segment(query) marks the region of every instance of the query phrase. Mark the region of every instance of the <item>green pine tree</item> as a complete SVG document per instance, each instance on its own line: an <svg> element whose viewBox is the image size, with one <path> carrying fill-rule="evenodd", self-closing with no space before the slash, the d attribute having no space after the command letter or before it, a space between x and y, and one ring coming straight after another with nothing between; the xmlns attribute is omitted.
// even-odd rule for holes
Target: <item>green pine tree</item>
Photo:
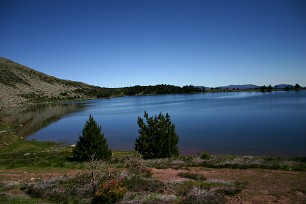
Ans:
<svg viewBox="0 0 306 204"><path fill-rule="evenodd" d="M167 112L166 117L161 113L157 116L149 117L147 112L145 112L144 115L146 122L144 122L143 118L138 117L138 121L137 122L139 126L139 135L135 143L135 151L139 152L145 159L158 158L165 158L178 155L178 150L176 146L179 140L177 135L175 131L175 126L171 123L170 116Z"/></svg>
<svg viewBox="0 0 306 204"><path fill-rule="evenodd" d="M96 159L106 159L110 158L112 154L111 150L109 150L106 138L105 139L104 135L101 130L101 126L99 126L92 116L90 114L89 119L86 123L84 128L82 132L82 136L80 136L78 141L74 149L73 150L73 156L76 160L81 161L87 161L93 158Z"/></svg>

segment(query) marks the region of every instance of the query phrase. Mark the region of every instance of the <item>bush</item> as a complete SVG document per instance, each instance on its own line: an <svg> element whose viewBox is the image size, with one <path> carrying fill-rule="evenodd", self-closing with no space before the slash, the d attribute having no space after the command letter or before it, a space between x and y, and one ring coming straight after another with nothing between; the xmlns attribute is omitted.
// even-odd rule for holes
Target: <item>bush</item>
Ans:
<svg viewBox="0 0 306 204"><path fill-rule="evenodd" d="M153 117L149 117L147 112L145 112L144 115L146 122L141 118L139 116L137 122L139 126L139 135L135 143L135 150L139 153L146 159L165 158L178 155L178 150L176 146L179 140L176 134L175 130L175 126L171 123L170 116L167 112L165 117L161 112L158 116L156 115Z"/></svg>
<svg viewBox="0 0 306 204"><path fill-rule="evenodd" d="M203 189L194 187L196 188L192 188L188 193L185 199L182 203L187 203L185 204L193 203L212 204L221 204L226 203L226 199L225 199L224 195L212 192L207 191Z"/></svg>
<svg viewBox="0 0 306 204"><path fill-rule="evenodd" d="M34 198L39 198L44 200L53 202L58 203L72 203L75 201L79 201L80 203L84 203L87 201L92 199L93 186L89 183L91 178L87 175L78 175L80 176L70 178L68 177L54 177L48 180L42 180L28 184L22 189L29 195Z"/></svg>
<svg viewBox="0 0 306 204"><path fill-rule="evenodd" d="M201 159L205 160L209 160L211 156L208 152L203 152L200 156Z"/></svg>
<svg viewBox="0 0 306 204"><path fill-rule="evenodd" d="M73 156L76 160L81 161L86 161L94 158L95 159L106 159L110 158L112 154L111 150L109 150L106 138L105 139L104 135L101 130L101 125L100 127L91 115L90 114L89 119L86 123L78 142L77 142L76 146L73 150Z"/></svg>
<svg viewBox="0 0 306 204"><path fill-rule="evenodd" d="M127 191L127 190L123 185L123 184L122 180L115 179L111 179L101 184L100 188L95 194L94 199L93 197L92 203L98 204L99 203L114 203L122 199L125 194Z"/></svg>
<svg viewBox="0 0 306 204"><path fill-rule="evenodd" d="M141 177L136 175L132 175L132 177L129 177L125 178L124 183L124 184L127 188L129 191L138 192L156 192L160 193L164 191L166 186L165 185L165 184L153 178L151 178Z"/></svg>
<svg viewBox="0 0 306 204"><path fill-rule="evenodd" d="M141 158L137 156L133 156L128 159L127 167L128 171L131 175L143 176L144 177L149 177L151 176L151 172L147 167L145 161Z"/></svg>

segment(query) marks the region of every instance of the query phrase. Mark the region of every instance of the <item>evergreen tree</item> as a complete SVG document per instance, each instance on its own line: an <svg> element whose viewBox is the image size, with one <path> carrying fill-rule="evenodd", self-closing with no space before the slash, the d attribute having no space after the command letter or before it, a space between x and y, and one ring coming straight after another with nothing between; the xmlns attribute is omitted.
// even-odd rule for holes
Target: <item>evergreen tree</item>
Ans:
<svg viewBox="0 0 306 204"><path fill-rule="evenodd" d="M74 149L73 150L73 156L76 160L83 161L87 161L92 158L97 159L105 159L110 158L112 154L111 150L109 150L106 138L105 139L104 135L101 130L101 126L99 126L92 116L90 114L89 119L86 123L84 128L82 132L82 136L80 136L78 141Z"/></svg>
<svg viewBox="0 0 306 204"><path fill-rule="evenodd" d="M298 84L295 84L294 88L296 89L294 90L300 90L301 88L302 87Z"/></svg>
<svg viewBox="0 0 306 204"><path fill-rule="evenodd" d="M138 117L138 121L137 122L139 126L139 135L135 143L135 150L141 154L142 154L145 159L158 158L165 158L178 155L178 150L176 146L179 140L177 135L175 131L175 126L171 123L170 116L167 112L166 117L161 113L157 116L149 117L147 112L145 112L144 115L146 122L144 122L143 118Z"/></svg>

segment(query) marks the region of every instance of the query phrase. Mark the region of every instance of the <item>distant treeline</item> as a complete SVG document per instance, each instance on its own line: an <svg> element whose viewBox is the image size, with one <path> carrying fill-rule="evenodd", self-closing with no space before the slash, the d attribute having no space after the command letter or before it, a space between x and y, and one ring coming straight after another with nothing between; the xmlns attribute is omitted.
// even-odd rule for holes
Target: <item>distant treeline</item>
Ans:
<svg viewBox="0 0 306 204"><path fill-rule="evenodd" d="M285 90L287 91L294 90L296 91L304 89L300 85L281 87L264 86L253 88L231 88L233 89L225 88L215 88L199 87L191 85L187 85L182 87L173 85L161 84L162 85L148 86L142 86L138 85L129 87L115 88L104 88L98 87L87 89L82 88L75 91L79 93L85 94L90 97L97 98L107 98L123 96L147 95L151 95L174 94L188 94L193 93L214 92L224 92L251 91L268 92L280 90Z"/></svg>
<svg viewBox="0 0 306 204"><path fill-rule="evenodd" d="M103 98L115 96L125 96L144 95L154 95L169 94L173 94L194 93L199 93L205 91L201 89L191 85L189 86L185 86L181 87L172 85L160 84L162 85L150 86L138 86L140 85L135 86L120 88L106 89L102 92L98 93L97 97L99 98Z"/></svg>
<svg viewBox="0 0 306 204"><path fill-rule="evenodd" d="M163 85L149 86L139 86L127 87L123 88L123 91L125 95L143 95L162 94L174 94L191 93L195 93L202 92L202 90L201 89L191 85L189 86L185 86L181 87L172 85L161 84Z"/></svg>
<svg viewBox="0 0 306 204"><path fill-rule="evenodd" d="M233 92L252 91L263 92L282 91L293 91L306 90L306 87L302 87L298 84L294 85L285 85L277 86L279 85L274 86L270 85L266 86L267 85L262 86L252 87L253 88L247 87L243 87L235 88L223 87L207 88L206 87L205 92Z"/></svg>
<svg viewBox="0 0 306 204"><path fill-rule="evenodd" d="M79 93L85 94L88 96L100 98L106 98L122 96L146 95L150 95L171 94L176 94L193 93L197 93L204 92L205 90L201 88L190 85L181 87L172 85L160 84L162 85L150 86L140 86L138 85L129 87L117 88L103 88L99 87L88 89L79 89L75 91Z"/></svg>
<svg viewBox="0 0 306 204"><path fill-rule="evenodd" d="M258 90L262 92L270 92L280 90L289 91L291 90L298 91L303 89L303 87L302 87L298 84L294 85L296 86L288 85L284 87L278 87L276 86L272 87L271 85L267 86L262 86L258 88L255 88Z"/></svg>

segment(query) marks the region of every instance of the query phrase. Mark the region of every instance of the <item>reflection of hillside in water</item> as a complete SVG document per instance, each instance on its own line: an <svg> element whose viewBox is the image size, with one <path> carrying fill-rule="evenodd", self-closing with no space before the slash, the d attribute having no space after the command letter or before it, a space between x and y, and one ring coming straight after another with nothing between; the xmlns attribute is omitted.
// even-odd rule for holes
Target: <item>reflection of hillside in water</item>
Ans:
<svg viewBox="0 0 306 204"><path fill-rule="evenodd" d="M20 124L20 128L17 132L18 135L24 137L31 135L43 128L57 121L66 115L72 113L84 110L86 106L79 104L49 104L45 105L39 105L20 108L16 109L12 109L5 112L10 115L2 119L11 124Z"/></svg>

